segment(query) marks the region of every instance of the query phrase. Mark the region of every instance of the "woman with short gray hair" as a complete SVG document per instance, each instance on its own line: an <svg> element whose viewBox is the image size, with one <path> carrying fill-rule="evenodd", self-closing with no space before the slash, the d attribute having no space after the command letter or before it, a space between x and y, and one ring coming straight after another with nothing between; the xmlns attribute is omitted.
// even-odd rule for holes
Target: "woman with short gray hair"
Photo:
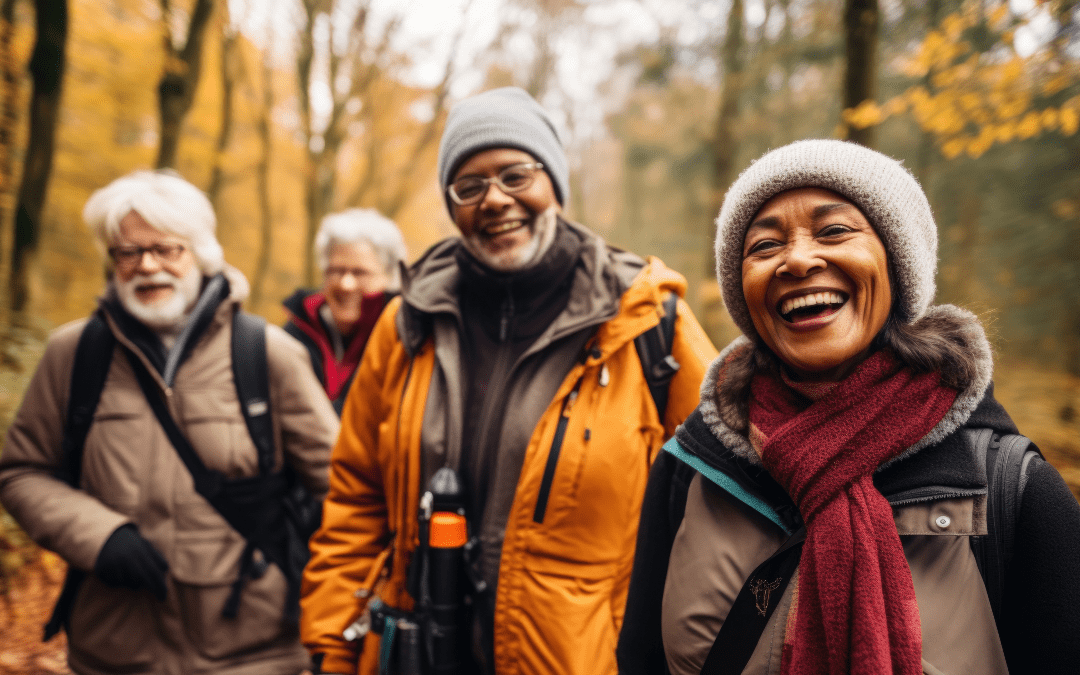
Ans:
<svg viewBox="0 0 1080 675"><path fill-rule="evenodd" d="M350 209L324 217L315 240L316 261L323 276L322 288L318 291L299 289L283 303L289 316L285 329L304 344L309 352L314 369L339 415L369 335L385 303L400 287L400 265L407 257L404 239L394 222L372 209Z"/></svg>

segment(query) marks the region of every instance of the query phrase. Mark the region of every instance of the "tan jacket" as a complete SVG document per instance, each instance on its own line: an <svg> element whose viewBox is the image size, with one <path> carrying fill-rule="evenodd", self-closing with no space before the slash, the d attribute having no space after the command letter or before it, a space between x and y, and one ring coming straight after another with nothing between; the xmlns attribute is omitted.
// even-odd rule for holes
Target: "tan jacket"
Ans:
<svg viewBox="0 0 1080 675"><path fill-rule="evenodd" d="M894 516L914 582L922 631L923 671L926 675L957 674L1008 675L991 607L968 538L986 533L985 498L965 497L894 507ZM671 675L697 675L738 593L754 569L772 555L786 539L785 532L698 473L688 490L684 520L672 547L663 600L663 633ZM799 580L796 572L782 596L769 601L780 603L771 617L744 672L755 675L778 675L793 595Z"/></svg>
<svg viewBox="0 0 1080 675"><path fill-rule="evenodd" d="M246 581L237 619L223 619L221 610L238 571L244 540L194 489L192 479L146 402L129 363L119 348L114 352L108 376L85 445L78 491L55 478L76 345L86 320L65 325L53 333L6 439L0 462L0 501L37 543L59 554L73 566L90 572L105 541L116 528L130 522L169 561L167 601L159 603L149 592L107 587L91 573L80 589L71 615L69 664L76 673L92 675L123 672L183 675L207 671L232 675L277 673L295 675L308 663L295 629L285 629L281 620L287 583L273 564L260 579ZM227 273L232 295L216 308L213 319L178 370L173 388L165 390L171 413L206 465L231 477L257 475L257 455L238 405L230 361L231 318L248 290L244 278L231 268ZM337 418L312 372L304 347L275 325L266 326L272 412L280 466L284 457L316 495L325 495L330 448L338 430ZM110 317L109 325L120 344L135 348ZM135 349L160 387L166 386L142 353Z"/></svg>
<svg viewBox="0 0 1080 675"><path fill-rule="evenodd" d="M665 420L660 420L647 388L633 339L657 325L665 292L685 293L685 279L652 258L623 293L599 301L616 255L592 234L590 239L569 308L534 345L536 349L576 315L612 311L600 319L583 361L575 353L564 357L574 365L553 385L554 396L542 402L539 423L522 432L527 442L502 545L494 617L495 669L500 675L554 673L589 675L615 672L615 647L632 560L639 507L649 468L662 443L698 402L698 384L715 350L685 303L680 300L672 353L682 366L672 381ZM322 529L312 538L312 559L305 573L302 626L304 644L324 657L326 672L374 674L378 670L379 636L371 632L362 643L345 641L341 633L364 609L355 592L374 581L383 563L389 576L376 590L384 602L407 610L413 605L404 585L410 555L417 543L417 512L424 455L434 452L426 443L453 456L460 441L460 408L453 404L459 388L447 383L463 375L453 345L454 331L436 327L412 355L395 322L402 299L394 299L376 326L343 412L342 434L335 448ZM527 394L546 373L523 377L506 397L508 407L517 411L529 405ZM563 410L567 417L561 450L547 489L543 478ZM405 302L434 282L414 279L403 291ZM546 491L546 511L538 518L537 503ZM563 407L577 387L574 402Z"/></svg>
<svg viewBox="0 0 1080 675"><path fill-rule="evenodd" d="M702 403L664 448L691 472L684 508L665 555L663 541L638 541L654 550L636 563L630 610L636 623L652 589L662 588L659 626L666 665L672 675L698 675L741 589L757 567L780 547L801 522L794 504L776 494L780 487L763 477L762 463L741 430L743 410L725 398L720 378L743 367L751 352L747 339L741 338L728 346L707 372L702 385ZM1007 675L1008 670L995 619L969 539L987 534L985 458L980 459L963 429L973 416L984 423L998 406L987 392L993 367L989 344L973 315L946 305L930 309L937 321L954 325L975 358L977 372L959 393L949 412L928 435L875 472L875 485L889 501L914 584L922 633L922 664L925 675L956 674ZM799 579L797 570L783 593L773 593L767 602L777 604L743 673L750 675L779 675L786 633L795 617L791 610ZM656 505L678 512L659 483L649 486L662 498L644 507L643 522L658 523ZM620 642L620 663L629 664L632 646ZM665 572L648 562L662 556Z"/></svg>

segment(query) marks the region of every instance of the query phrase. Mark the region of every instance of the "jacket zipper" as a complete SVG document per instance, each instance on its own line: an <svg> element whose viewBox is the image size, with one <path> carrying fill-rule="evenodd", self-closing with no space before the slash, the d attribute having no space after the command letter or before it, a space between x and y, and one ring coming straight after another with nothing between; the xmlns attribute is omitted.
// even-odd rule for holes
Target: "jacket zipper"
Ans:
<svg viewBox="0 0 1080 675"><path fill-rule="evenodd" d="M499 339L494 365L490 376L488 394L481 406L480 418L472 438L472 459L468 465L464 460L464 446L459 454L458 463L460 472L471 472L471 464L475 459L475 453L486 447L487 440L493 431L491 422L495 408L501 404L509 383L514 364L508 363L509 347L507 341L510 335L514 313L513 297L507 288L507 297L502 303L500 312Z"/></svg>
<svg viewBox="0 0 1080 675"><path fill-rule="evenodd" d="M571 410L579 392L583 378L579 378L573 389L563 402L559 418L542 479L533 518L535 523L542 523L544 518L556 467L568 424Z"/></svg>
<svg viewBox="0 0 1080 675"><path fill-rule="evenodd" d="M891 506L896 507L945 499L967 498L986 494L986 488L955 488L940 486L927 486L904 491L885 496Z"/></svg>

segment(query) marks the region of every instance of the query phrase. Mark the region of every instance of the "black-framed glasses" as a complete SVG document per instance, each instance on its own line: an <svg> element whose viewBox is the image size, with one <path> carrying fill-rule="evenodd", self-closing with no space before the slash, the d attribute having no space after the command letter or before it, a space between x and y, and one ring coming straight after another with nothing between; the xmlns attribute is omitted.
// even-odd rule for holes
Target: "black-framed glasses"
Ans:
<svg viewBox="0 0 1080 675"><path fill-rule="evenodd" d="M108 248L108 252L117 267L130 268L135 267L142 259L145 254L149 253L161 263L176 263L187 248L181 244L154 244L149 246L116 246Z"/></svg>
<svg viewBox="0 0 1080 675"><path fill-rule="evenodd" d="M505 168L495 176L488 178L473 176L464 177L453 182L448 189L448 194L457 205L470 205L480 202L484 197L489 187L493 182L503 193L512 194L527 189L533 183L537 171L543 169L543 164L536 162L517 164Z"/></svg>

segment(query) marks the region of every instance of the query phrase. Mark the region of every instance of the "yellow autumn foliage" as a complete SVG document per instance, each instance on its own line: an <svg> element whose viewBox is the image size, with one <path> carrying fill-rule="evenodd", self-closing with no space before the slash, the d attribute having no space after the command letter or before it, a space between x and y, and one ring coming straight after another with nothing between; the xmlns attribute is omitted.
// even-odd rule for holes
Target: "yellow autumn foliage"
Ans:
<svg viewBox="0 0 1080 675"><path fill-rule="evenodd" d="M923 129L934 136L943 155L951 159L963 154L978 158L996 144L1028 139L1052 131L1069 137L1080 129L1080 95L1063 102L1048 100L1080 86L1080 62L1053 41L1025 57L1016 52L1013 39L1028 17L1015 15L1006 0L992 0L988 3L968 1L930 31L898 68L905 75L922 81L882 104L868 101L843 112L845 122L862 127L878 124L893 116L910 114ZM967 38L969 31L977 28L994 36L993 48L979 52Z"/></svg>
<svg viewBox="0 0 1080 675"><path fill-rule="evenodd" d="M70 0L68 56L51 179L30 283L33 312L51 326L88 314L104 284L102 256L81 218L81 209L92 191L133 170L152 168L158 144L157 85L164 70L177 65L166 59L159 3L146 0ZM350 129L336 169L340 176L333 208L380 206L402 191L406 195L396 216L413 257L452 231L435 175L436 142L414 158L415 139L425 126L412 111L431 97L431 93L382 76L372 88L372 116L366 125ZM266 275L263 301L252 309L279 323L284 317L279 301L300 284L303 266L304 180L308 159L298 127L296 76L285 59L273 72L272 144L269 183L273 221L270 265ZM218 200L218 234L228 261L253 280L261 236L257 168L261 145L257 124L262 98L262 49L241 36L242 76L233 94L234 125L230 141L220 160L225 179ZM206 37L200 80L191 111L185 121L176 170L197 186L207 189L217 153L215 146L222 119L221 16L213 18ZM350 201L357 184L368 172L374 172L373 188L358 201ZM369 144L379 140L378 165L370 166ZM190 10L191 0L175 4Z"/></svg>

